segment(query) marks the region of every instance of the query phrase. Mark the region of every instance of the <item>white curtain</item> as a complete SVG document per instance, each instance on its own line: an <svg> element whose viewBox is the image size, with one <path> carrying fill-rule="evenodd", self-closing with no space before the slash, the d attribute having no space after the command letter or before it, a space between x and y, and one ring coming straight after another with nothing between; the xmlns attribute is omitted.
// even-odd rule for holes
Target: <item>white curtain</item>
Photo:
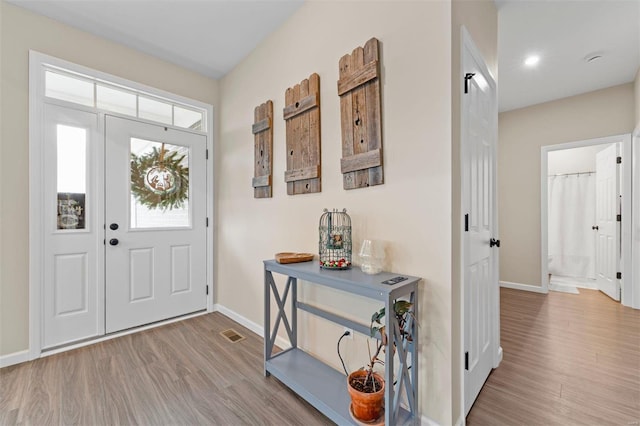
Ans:
<svg viewBox="0 0 640 426"><path fill-rule="evenodd" d="M595 224L595 173L589 174L548 176L548 238L549 274L587 278L595 278L595 247L596 231L591 229Z"/></svg>

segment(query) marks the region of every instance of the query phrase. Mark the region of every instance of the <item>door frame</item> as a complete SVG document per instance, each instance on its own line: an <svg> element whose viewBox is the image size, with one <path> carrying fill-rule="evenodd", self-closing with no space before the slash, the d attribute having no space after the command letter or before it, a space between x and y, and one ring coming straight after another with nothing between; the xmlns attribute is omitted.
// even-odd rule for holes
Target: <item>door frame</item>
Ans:
<svg viewBox="0 0 640 426"><path fill-rule="evenodd" d="M495 157L493 183L494 198L492 208L494 213L492 223L493 237L498 239L498 199L497 184L498 180L497 167L497 139L498 113L497 88L494 77L489 70L483 57L465 26L461 26L460 73L461 78L459 82L463 88L466 61L465 52L470 54L488 78L488 83L492 90L495 122L494 123ZM462 417L464 418L467 414L465 407L465 366L464 357L465 339L467 332L465 325L465 287L464 283L465 277L465 254L464 213L467 209L465 188L461 183L460 188L461 213L459 218L460 240L460 349L462 351L460 361L461 403ZM496 249L493 253L492 270L494 281L494 291L490 301L492 342L493 368L497 368L502 361L503 353L500 343L499 272L499 253ZM460 94L460 170L462 183L465 173L464 166L467 153L465 149L464 136L464 130L467 120L467 116L464 106L464 91L461 87Z"/></svg>
<svg viewBox="0 0 640 426"><path fill-rule="evenodd" d="M545 146L541 147L541 204L541 292L548 293L548 176L548 152L605 144L621 143L621 155L623 159L620 172L620 187L623 201L621 211L622 218L620 235L622 248L621 269L623 279L621 297L622 305L640 309L640 306L633 304L633 294L640 294L640 283L633 279L632 248L632 211L631 202L624 202L624 200L632 200L632 175L631 134L623 134ZM623 277L629 277L626 284ZM624 220L625 216L630 220Z"/></svg>
<svg viewBox="0 0 640 426"><path fill-rule="evenodd" d="M630 158L632 163L632 197L633 199L632 216L633 214L631 235L630 239L632 260L632 277L634 284L630 298L632 307L636 309L640 309L640 124L639 122L633 133L631 145L631 154ZM635 233L636 237L632 237Z"/></svg>
<svg viewBox="0 0 640 426"><path fill-rule="evenodd" d="M44 151L43 117L45 102L72 109L97 113L99 126L104 122L105 111L60 100L44 99L44 77L43 67L46 65L59 68L165 99L171 102L192 106L206 111L206 147L209 153L206 163L206 214L210 225L206 237L207 262L206 267L206 282L210 290L207 296L206 313L213 312L214 306L214 268L213 253L215 233L214 218L214 134L213 130L216 125L212 105L177 95L50 56L30 49L29 54L29 315L29 342L28 359L32 360L43 356L42 350L43 314L42 316L43 296L44 227L42 190ZM176 321L176 318L135 329L103 336L67 346L57 350L47 351L46 355L63 351ZM159 123L115 113L109 111L108 114L158 125ZM191 131L188 129L174 127L182 131Z"/></svg>

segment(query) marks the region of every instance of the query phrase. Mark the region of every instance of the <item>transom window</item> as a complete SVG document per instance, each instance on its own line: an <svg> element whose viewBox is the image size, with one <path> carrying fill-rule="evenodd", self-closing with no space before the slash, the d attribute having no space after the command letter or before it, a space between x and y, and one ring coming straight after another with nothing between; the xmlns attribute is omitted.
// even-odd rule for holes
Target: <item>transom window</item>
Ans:
<svg viewBox="0 0 640 426"><path fill-rule="evenodd" d="M184 105L133 89L116 85L94 78L47 66L45 70L45 97L52 98L102 110L145 119L182 128L206 132L205 111L194 107Z"/></svg>

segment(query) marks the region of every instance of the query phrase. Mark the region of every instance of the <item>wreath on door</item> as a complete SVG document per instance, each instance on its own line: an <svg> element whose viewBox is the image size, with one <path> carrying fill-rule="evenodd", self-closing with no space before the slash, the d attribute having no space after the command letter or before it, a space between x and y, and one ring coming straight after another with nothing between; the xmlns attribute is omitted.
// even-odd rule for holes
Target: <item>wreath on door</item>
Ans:
<svg viewBox="0 0 640 426"><path fill-rule="evenodd" d="M182 163L187 154L181 155L176 151L166 151L163 143L160 149L153 147L151 152L139 156L131 153L131 190L136 200L141 204L151 209L169 210L182 207L188 198L189 168Z"/></svg>

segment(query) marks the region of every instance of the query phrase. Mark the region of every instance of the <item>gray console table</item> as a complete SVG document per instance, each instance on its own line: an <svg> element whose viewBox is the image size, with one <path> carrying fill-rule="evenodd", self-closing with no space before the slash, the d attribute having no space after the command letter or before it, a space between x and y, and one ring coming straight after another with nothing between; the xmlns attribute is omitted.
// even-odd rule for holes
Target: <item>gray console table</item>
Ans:
<svg viewBox="0 0 640 426"><path fill-rule="evenodd" d="M394 299L402 298L411 301L416 319L418 315L417 285L421 278L385 272L375 275L366 275L357 268L346 270L327 270L320 268L316 261L291 264L280 264L273 260L264 260L264 267L264 371L266 376L272 375L278 379L339 425L356 424L349 413L350 398L348 393L346 375L330 367L297 347L297 313L299 309L321 317L368 336L370 327L297 300L297 279L380 301L385 307L387 313L391 312ZM385 325L390 342L395 342L398 365L394 367L393 351L385 350L385 425L420 424L418 407L418 328L415 321L410 320L409 325L414 342L402 342L399 327L394 315L385 315ZM292 348L272 354L280 322L284 324ZM273 277L274 272L288 277L281 294ZM271 326L271 305L272 295L278 310L273 328ZM407 278L394 284L383 284L383 282L399 276ZM406 405L399 403L403 388L407 399ZM291 296L291 311L287 316L285 305ZM388 385L395 382L395 386Z"/></svg>

